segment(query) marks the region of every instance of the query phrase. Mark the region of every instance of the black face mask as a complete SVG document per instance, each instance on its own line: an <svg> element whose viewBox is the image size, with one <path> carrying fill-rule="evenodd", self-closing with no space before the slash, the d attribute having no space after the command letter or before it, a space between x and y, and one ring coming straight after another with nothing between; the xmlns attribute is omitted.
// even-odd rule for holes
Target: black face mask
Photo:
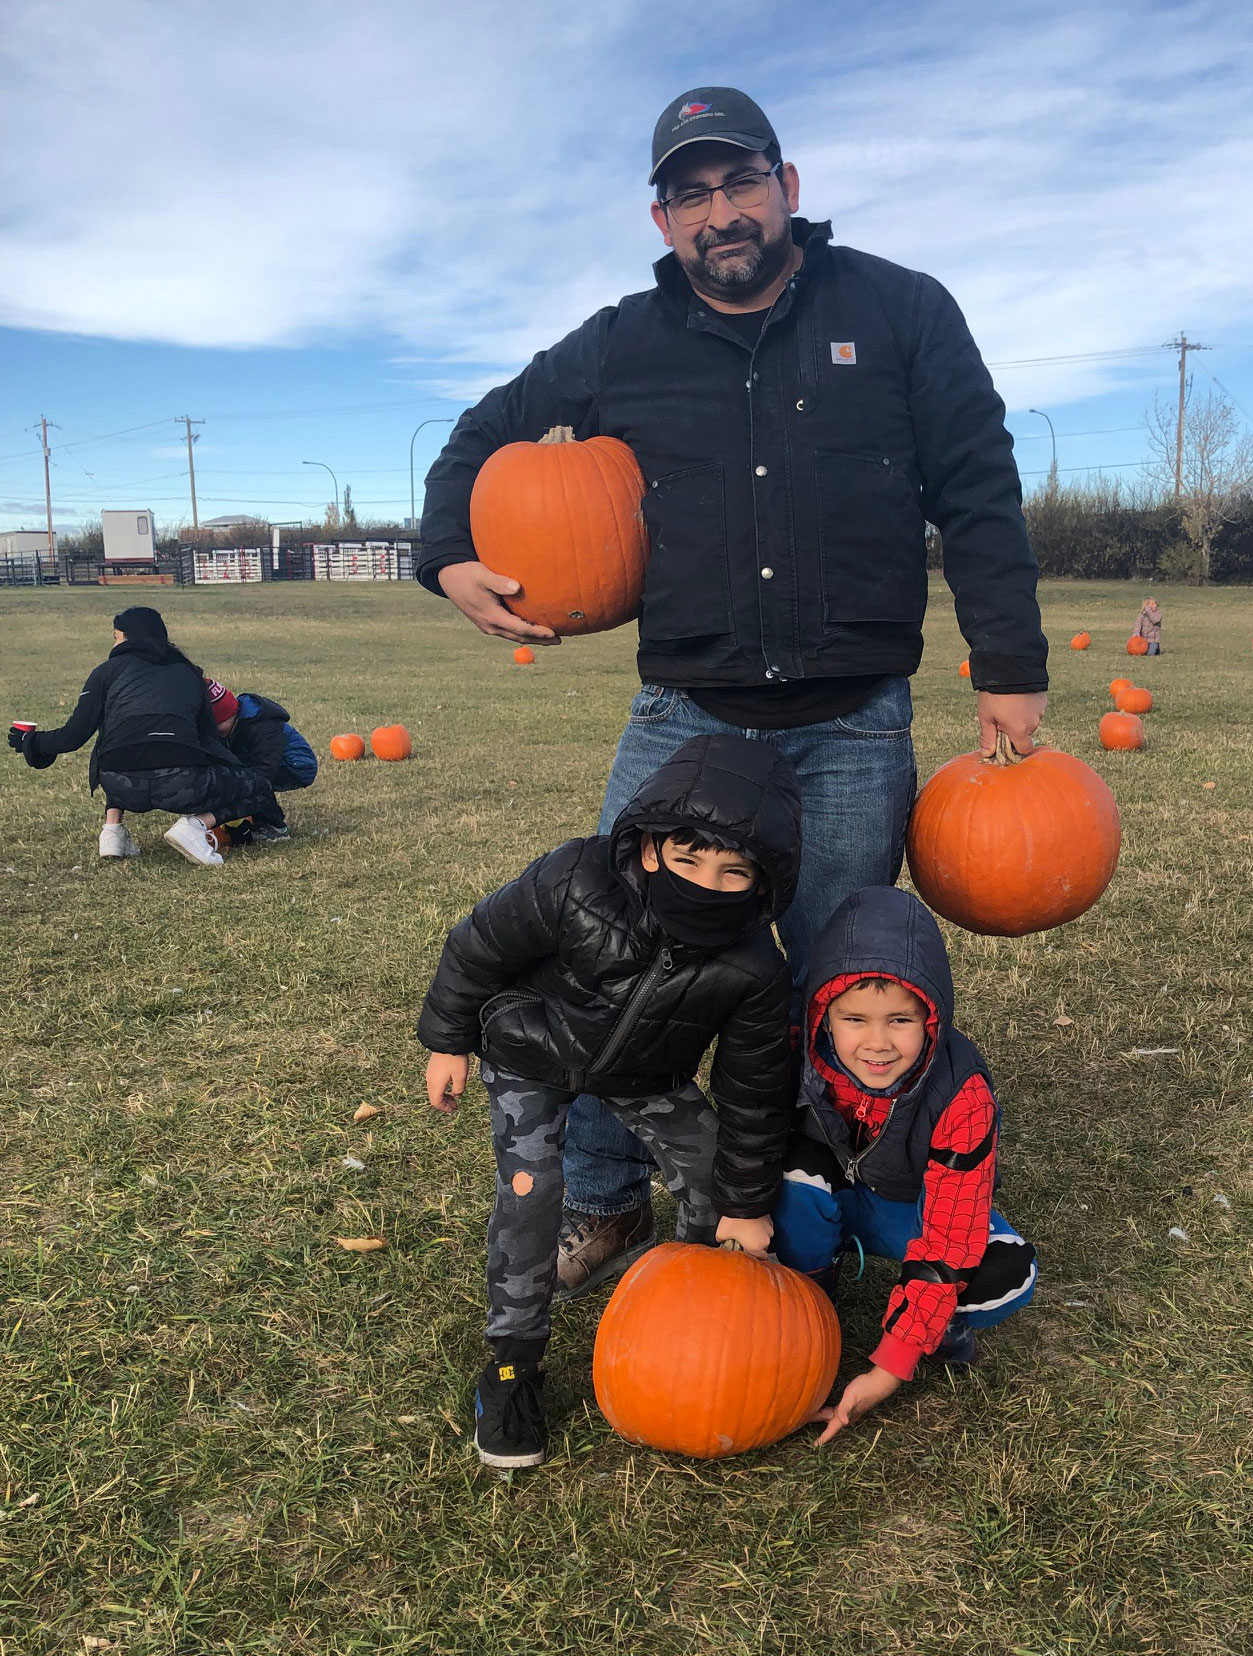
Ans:
<svg viewBox="0 0 1253 1656"><path fill-rule="evenodd" d="M744 891L720 892L709 890L676 874L662 861L658 869L648 874L648 900L650 909L665 932L678 941L706 949L725 947L754 932L763 924L761 892L753 888Z"/></svg>

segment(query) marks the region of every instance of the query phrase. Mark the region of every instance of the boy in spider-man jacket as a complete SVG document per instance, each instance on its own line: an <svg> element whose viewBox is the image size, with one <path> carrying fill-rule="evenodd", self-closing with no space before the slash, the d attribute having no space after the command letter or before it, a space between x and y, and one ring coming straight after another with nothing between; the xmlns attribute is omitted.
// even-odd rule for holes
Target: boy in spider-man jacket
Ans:
<svg viewBox="0 0 1253 1656"><path fill-rule="evenodd" d="M774 1251L783 1263L811 1275L834 1295L836 1255L848 1247L903 1261L867 1371L850 1380L839 1399L813 1417L827 1422L820 1444L860 1418L910 1379L924 1356L964 1364L974 1357L974 1329L999 1323L1031 1299L1037 1280L1035 1252L991 1206L996 1173L999 1110L986 1065L977 1048L953 1026L953 986L947 953L935 919L916 897L892 887L865 887L838 908L816 946L808 996L799 1122L788 1156L782 1195L774 1214Z"/></svg>

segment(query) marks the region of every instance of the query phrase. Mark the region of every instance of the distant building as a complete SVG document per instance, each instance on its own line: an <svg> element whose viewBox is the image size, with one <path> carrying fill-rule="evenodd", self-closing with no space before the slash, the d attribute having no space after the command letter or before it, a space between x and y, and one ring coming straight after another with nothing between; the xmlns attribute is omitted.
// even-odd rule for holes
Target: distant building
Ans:
<svg viewBox="0 0 1253 1656"><path fill-rule="evenodd" d="M45 557L48 553L48 536L46 530L32 531L19 530L0 533L0 558L12 558L25 559L35 556ZM53 542L54 554L56 549L56 536L54 531Z"/></svg>

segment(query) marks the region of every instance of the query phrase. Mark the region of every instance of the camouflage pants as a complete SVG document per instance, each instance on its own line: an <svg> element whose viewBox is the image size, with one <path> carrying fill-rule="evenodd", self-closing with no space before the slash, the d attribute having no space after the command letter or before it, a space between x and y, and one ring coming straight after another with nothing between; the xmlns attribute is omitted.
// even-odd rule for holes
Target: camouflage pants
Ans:
<svg viewBox="0 0 1253 1656"><path fill-rule="evenodd" d="M492 1133L497 1167L496 1200L488 1231L488 1341L546 1341L550 1331L549 1307L554 1288L564 1189L562 1162L567 1111L576 1094L499 1071L484 1061L480 1072L490 1100ZM712 1168L717 1139L717 1116L694 1081L662 1096L604 1098L605 1105L641 1138L655 1157L667 1186L678 1202L677 1239L692 1242L713 1242L717 1221L712 1205Z"/></svg>

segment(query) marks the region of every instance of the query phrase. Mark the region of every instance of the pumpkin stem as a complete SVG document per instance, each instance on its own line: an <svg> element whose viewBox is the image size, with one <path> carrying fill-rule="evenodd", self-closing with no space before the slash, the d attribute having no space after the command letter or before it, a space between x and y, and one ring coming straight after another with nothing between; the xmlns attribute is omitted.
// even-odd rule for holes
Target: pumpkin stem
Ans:
<svg viewBox="0 0 1253 1656"><path fill-rule="evenodd" d="M576 441L573 426L553 426L538 440L540 444L551 444L572 443Z"/></svg>
<svg viewBox="0 0 1253 1656"><path fill-rule="evenodd" d="M1018 754L1014 748L1010 739L1004 731L998 731L996 747L993 754L985 758L984 762L998 766L1003 767L1021 763L1026 756Z"/></svg>
<svg viewBox="0 0 1253 1656"><path fill-rule="evenodd" d="M722 1251L737 1252L745 1251L743 1245L733 1239L729 1239L717 1245Z"/></svg>

